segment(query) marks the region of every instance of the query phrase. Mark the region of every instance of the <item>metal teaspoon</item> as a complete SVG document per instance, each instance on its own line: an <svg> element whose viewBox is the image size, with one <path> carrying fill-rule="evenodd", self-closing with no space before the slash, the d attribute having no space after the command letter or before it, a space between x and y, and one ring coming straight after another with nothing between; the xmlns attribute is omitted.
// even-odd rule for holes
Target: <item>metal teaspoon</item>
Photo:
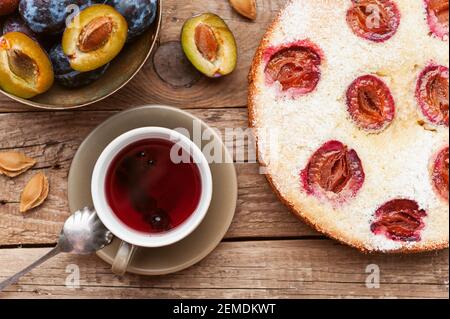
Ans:
<svg viewBox="0 0 450 319"><path fill-rule="evenodd" d="M97 216L96 212L88 208L85 208L76 212L67 219L62 230L56 247L49 252L44 256L32 264L15 275L0 283L0 292L9 286L18 282L20 278L28 273L41 264L61 253L67 253L81 255L86 255L91 254L103 248L111 243L113 236L111 232L107 230Z"/></svg>

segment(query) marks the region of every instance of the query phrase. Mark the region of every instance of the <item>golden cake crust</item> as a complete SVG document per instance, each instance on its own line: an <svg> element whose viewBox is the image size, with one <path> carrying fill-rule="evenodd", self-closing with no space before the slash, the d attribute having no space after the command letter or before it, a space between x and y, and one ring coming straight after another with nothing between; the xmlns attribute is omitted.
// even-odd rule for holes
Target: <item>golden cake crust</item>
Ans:
<svg viewBox="0 0 450 319"><path fill-rule="evenodd" d="M261 165L267 169L266 177L272 189L281 202L297 217L318 231L342 243L354 247L363 252L369 253L378 251L388 253L416 253L444 249L449 247L448 240L448 235L442 236L442 240L430 241L425 244L418 243L414 245L403 245L394 247L382 248L376 248L372 247L362 240L356 237L358 236L353 237L346 232L341 231L340 229L322 225L322 223L311 217L314 214L315 206L303 207L292 200L292 196L281 191L277 183L276 177L271 171L270 164L266 163L261 153L261 147L258 133L256 133L256 143L258 158ZM258 98L261 93L261 83L265 80L261 78L261 67L265 65L264 54L268 48L273 46L272 41L273 35L279 30L285 12L294 4L305 0L289 0L284 10L281 10L268 28L256 52L249 74L248 111L249 121L249 126L257 131L260 127L258 112ZM297 186L300 188L300 179ZM304 38L313 41L314 43L314 39ZM336 0L336 2L342 2L342 0ZM301 37L297 40L304 40ZM448 48L448 40L446 44Z"/></svg>

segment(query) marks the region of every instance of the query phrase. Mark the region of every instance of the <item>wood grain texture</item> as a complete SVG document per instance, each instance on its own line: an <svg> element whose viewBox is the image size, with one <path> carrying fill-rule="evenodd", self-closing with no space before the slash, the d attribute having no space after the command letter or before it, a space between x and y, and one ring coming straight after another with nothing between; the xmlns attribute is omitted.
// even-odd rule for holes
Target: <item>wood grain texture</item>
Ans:
<svg viewBox="0 0 450 319"><path fill-rule="evenodd" d="M187 85L179 85L178 81L163 81L155 71L153 57L148 61L142 70L130 83L117 94L95 105L89 106L89 110L117 110L145 104L167 104L185 108L216 108L245 106L247 102L247 75L255 51L268 25L277 11L284 4L286 0L258 0L258 20L254 22L242 18L232 9L227 0L202 1L190 0L164 0L163 23L160 41L161 46L174 41L179 41L181 29L186 19L193 15L205 12L212 12L221 16L227 23L235 35L238 44L239 58L238 66L234 73L222 79L211 80L204 77L198 77ZM177 52L173 52L173 56L167 53L163 59L158 59L158 65L165 64L174 77L182 78L191 74L184 74L180 72L191 72L187 69L181 70L174 61ZM13 101L0 94L0 112L20 112L32 110Z"/></svg>
<svg viewBox="0 0 450 319"><path fill-rule="evenodd" d="M67 177L71 161L79 145L92 129L114 113L105 111L91 112L79 112L67 112L49 113L45 112L0 114L0 150L14 150L24 152L38 161L37 165L30 171L14 179L0 176L0 245L33 244L54 244L64 221L69 214L67 203ZM239 184L239 194L238 211L227 238L257 237L286 237L319 236L316 232L294 218L275 197L265 180L264 176L259 174L259 168L257 164L242 163L237 165ZM50 195L43 206L25 215L18 212L20 193L25 184L37 170L43 170L50 179ZM224 134L226 128L246 128L247 118L246 109L234 109L191 110L193 113ZM231 137L227 138L230 149L236 149L235 156L244 158L248 151L248 140Z"/></svg>
<svg viewBox="0 0 450 319"><path fill-rule="evenodd" d="M294 240L290 241L273 241L222 243L217 250L199 264L180 273L161 277L145 277L130 275L119 278L111 274L109 266L95 257L81 257L64 255L52 260L21 280L19 285L8 288L8 292L0 293L0 298L198 298L320 298L335 297L339 298L368 297L406 298L414 297L439 298L448 298L448 251L412 256L363 255L352 249L327 240ZM44 254L49 249L0 249L0 280ZM66 279L69 274L65 271L69 265L78 265L80 269L80 289L70 289L65 286ZM380 288L371 290L366 287L368 265L375 265L379 267L380 275Z"/></svg>

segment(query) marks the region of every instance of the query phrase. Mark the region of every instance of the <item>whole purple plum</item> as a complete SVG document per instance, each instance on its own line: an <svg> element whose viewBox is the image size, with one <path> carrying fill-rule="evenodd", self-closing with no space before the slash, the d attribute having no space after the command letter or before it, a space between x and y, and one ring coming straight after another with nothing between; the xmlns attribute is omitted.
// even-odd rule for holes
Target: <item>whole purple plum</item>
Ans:
<svg viewBox="0 0 450 319"><path fill-rule="evenodd" d="M19 11L23 19L34 32L40 34L42 33L47 34L57 34L62 32L65 28L66 19L77 10L82 10L96 2L92 0L20 0L19 7Z"/></svg>
<svg viewBox="0 0 450 319"><path fill-rule="evenodd" d="M89 85L97 80L105 73L109 66L109 63L100 68L89 72L80 72L76 71L71 68L70 63L67 57L63 52L61 44L56 44L50 51L49 55L51 59L55 76L56 81L63 86L70 88L77 88Z"/></svg>
<svg viewBox="0 0 450 319"><path fill-rule="evenodd" d="M131 41L143 33L152 25L155 20L157 11L157 6L158 0L106 0L106 4L113 6L116 10L124 16L128 23L128 41Z"/></svg>
<svg viewBox="0 0 450 319"><path fill-rule="evenodd" d="M31 38L36 41L38 41L38 37L37 36L28 26L19 15L15 15L7 18L4 23L3 26L2 34L5 34L11 32L21 32L27 35Z"/></svg>

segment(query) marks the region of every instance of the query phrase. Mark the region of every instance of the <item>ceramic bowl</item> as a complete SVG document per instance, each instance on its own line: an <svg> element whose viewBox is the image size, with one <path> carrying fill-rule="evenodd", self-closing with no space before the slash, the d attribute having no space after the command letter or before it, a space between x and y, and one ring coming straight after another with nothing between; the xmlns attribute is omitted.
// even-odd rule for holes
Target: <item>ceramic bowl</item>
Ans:
<svg viewBox="0 0 450 319"><path fill-rule="evenodd" d="M92 104L102 100L115 93L127 84L141 69L152 53L157 41L161 27L162 15L162 4L163 0L158 0L157 14L156 19L152 26L141 36L131 43L127 44L119 55L112 61L110 66L104 75L97 81L85 87L74 89L65 88L55 83L51 89L45 93L37 96L31 99L23 99L8 93L0 89L0 92L14 100L23 104L42 109L57 110L64 110L78 108Z"/></svg>

